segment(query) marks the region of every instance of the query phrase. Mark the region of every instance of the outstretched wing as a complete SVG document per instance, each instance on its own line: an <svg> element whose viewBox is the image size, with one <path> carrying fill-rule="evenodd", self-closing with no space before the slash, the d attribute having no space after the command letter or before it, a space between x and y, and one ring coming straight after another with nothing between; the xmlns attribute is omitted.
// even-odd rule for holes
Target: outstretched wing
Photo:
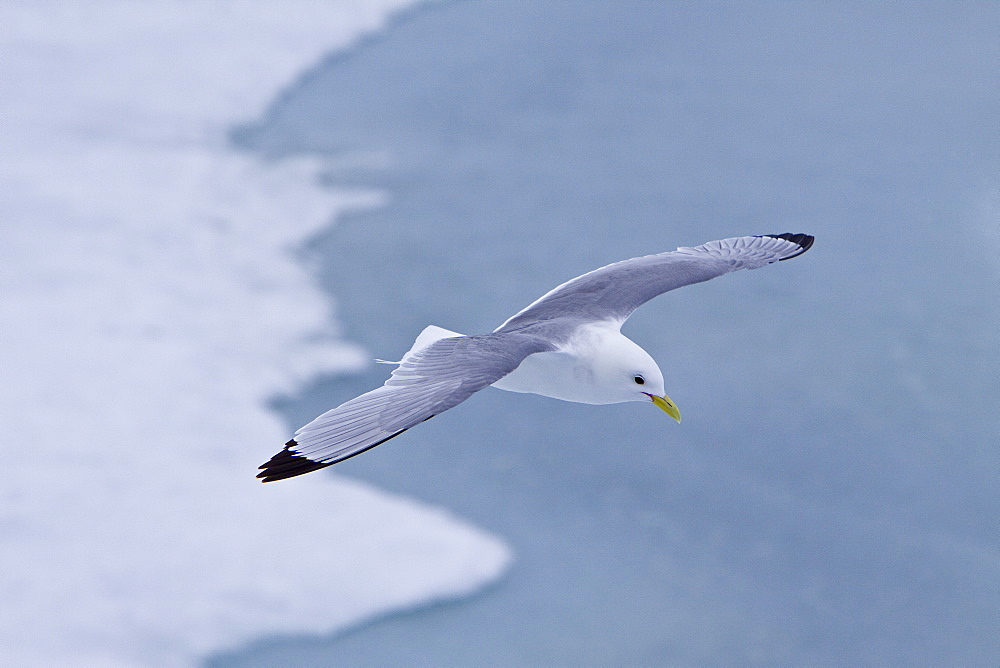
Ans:
<svg viewBox="0 0 1000 668"><path fill-rule="evenodd" d="M476 392L511 372L530 354L552 349L545 340L521 334L488 334L477 336L464 336L441 339L403 359L384 385L330 410L298 430L282 451L263 464L257 477L266 482L297 476L337 463L381 444L415 425L457 405Z"/></svg>
<svg viewBox="0 0 1000 668"><path fill-rule="evenodd" d="M777 261L791 259L811 248L814 237L807 234L787 234L739 237L710 242L694 248L681 247L674 251L635 258L611 264L573 279L557 287L503 323L495 332L512 332L532 325L564 319L572 320L574 328L581 321L625 321L636 308L659 294L687 285L705 281L736 270L758 268Z"/></svg>

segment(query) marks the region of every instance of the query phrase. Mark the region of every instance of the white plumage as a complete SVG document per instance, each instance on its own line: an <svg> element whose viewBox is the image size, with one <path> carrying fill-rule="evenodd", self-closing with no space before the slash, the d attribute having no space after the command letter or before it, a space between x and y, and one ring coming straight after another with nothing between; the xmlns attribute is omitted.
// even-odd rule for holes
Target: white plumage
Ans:
<svg viewBox="0 0 1000 668"><path fill-rule="evenodd" d="M282 451L262 466L259 476L265 482L291 477L328 466L377 446L409 428L464 401L475 392L490 385L508 391L533 393L564 400L594 405L649 400L680 422L680 412L665 393L662 372L647 352L619 332L622 325L637 306L667 291L742 269L753 269L800 255L810 248L815 238L801 233L730 238L615 263L574 278L551 290L488 334L465 336L433 325L424 329L384 385L332 409L298 430Z"/></svg>

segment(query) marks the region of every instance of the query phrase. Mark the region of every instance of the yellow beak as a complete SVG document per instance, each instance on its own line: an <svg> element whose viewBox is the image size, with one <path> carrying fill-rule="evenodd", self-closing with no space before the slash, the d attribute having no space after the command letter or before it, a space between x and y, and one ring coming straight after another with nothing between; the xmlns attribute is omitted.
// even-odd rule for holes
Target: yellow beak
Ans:
<svg viewBox="0 0 1000 668"><path fill-rule="evenodd" d="M681 422L681 418L680 411L670 398L666 395L662 396L648 395L654 404L665 412L679 423Z"/></svg>

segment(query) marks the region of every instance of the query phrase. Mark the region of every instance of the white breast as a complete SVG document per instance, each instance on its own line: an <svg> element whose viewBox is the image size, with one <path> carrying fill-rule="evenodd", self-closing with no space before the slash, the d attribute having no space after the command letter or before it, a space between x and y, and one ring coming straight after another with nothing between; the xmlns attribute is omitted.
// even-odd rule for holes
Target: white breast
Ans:
<svg viewBox="0 0 1000 668"><path fill-rule="evenodd" d="M576 356L565 352L544 352L529 355L513 372L491 385L496 388L508 391L523 393L532 393L563 400L581 403L596 404L605 403L593 390L592 370Z"/></svg>
<svg viewBox="0 0 1000 668"><path fill-rule="evenodd" d="M656 366L648 354L621 334L618 330L619 323L600 322L581 327L561 351L530 354L514 371L492 385L496 388L513 392L532 393L563 400L588 404L606 404L637 400L644 396L628 385L632 378L630 370L636 364ZM627 390L627 394L614 382L615 377Z"/></svg>

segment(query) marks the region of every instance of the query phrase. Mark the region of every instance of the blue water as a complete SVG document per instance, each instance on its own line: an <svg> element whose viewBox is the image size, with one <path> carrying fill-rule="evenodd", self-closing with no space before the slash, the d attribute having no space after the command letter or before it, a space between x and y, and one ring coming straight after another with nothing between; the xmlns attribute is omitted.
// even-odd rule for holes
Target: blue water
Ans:
<svg viewBox="0 0 1000 668"><path fill-rule="evenodd" d="M336 467L338 472L447 507L511 542L519 558L507 578L487 594L461 603L401 614L336 638L271 638L211 661L212 665L453 665L860 664L995 664L1000 658L1000 421L997 410L1000 369L1000 132L1000 6L994 4L692 3L636 2L449 3L414 12L377 40L317 66L276 102L260 123L235 130L233 139L248 150L274 154L378 155L384 167L331 170L330 181L387 188L389 205L346 219L309 247L347 335L381 357L395 359L427 323L469 333L488 331L557 283L611 261L734 235L801 231L817 235L815 248L794 261L672 292L639 310L624 330L658 360L685 420L678 426L647 405L585 406L489 390L406 435ZM292 430L316 414L384 381L387 368L374 366L367 375L328 378L276 402Z"/></svg>

